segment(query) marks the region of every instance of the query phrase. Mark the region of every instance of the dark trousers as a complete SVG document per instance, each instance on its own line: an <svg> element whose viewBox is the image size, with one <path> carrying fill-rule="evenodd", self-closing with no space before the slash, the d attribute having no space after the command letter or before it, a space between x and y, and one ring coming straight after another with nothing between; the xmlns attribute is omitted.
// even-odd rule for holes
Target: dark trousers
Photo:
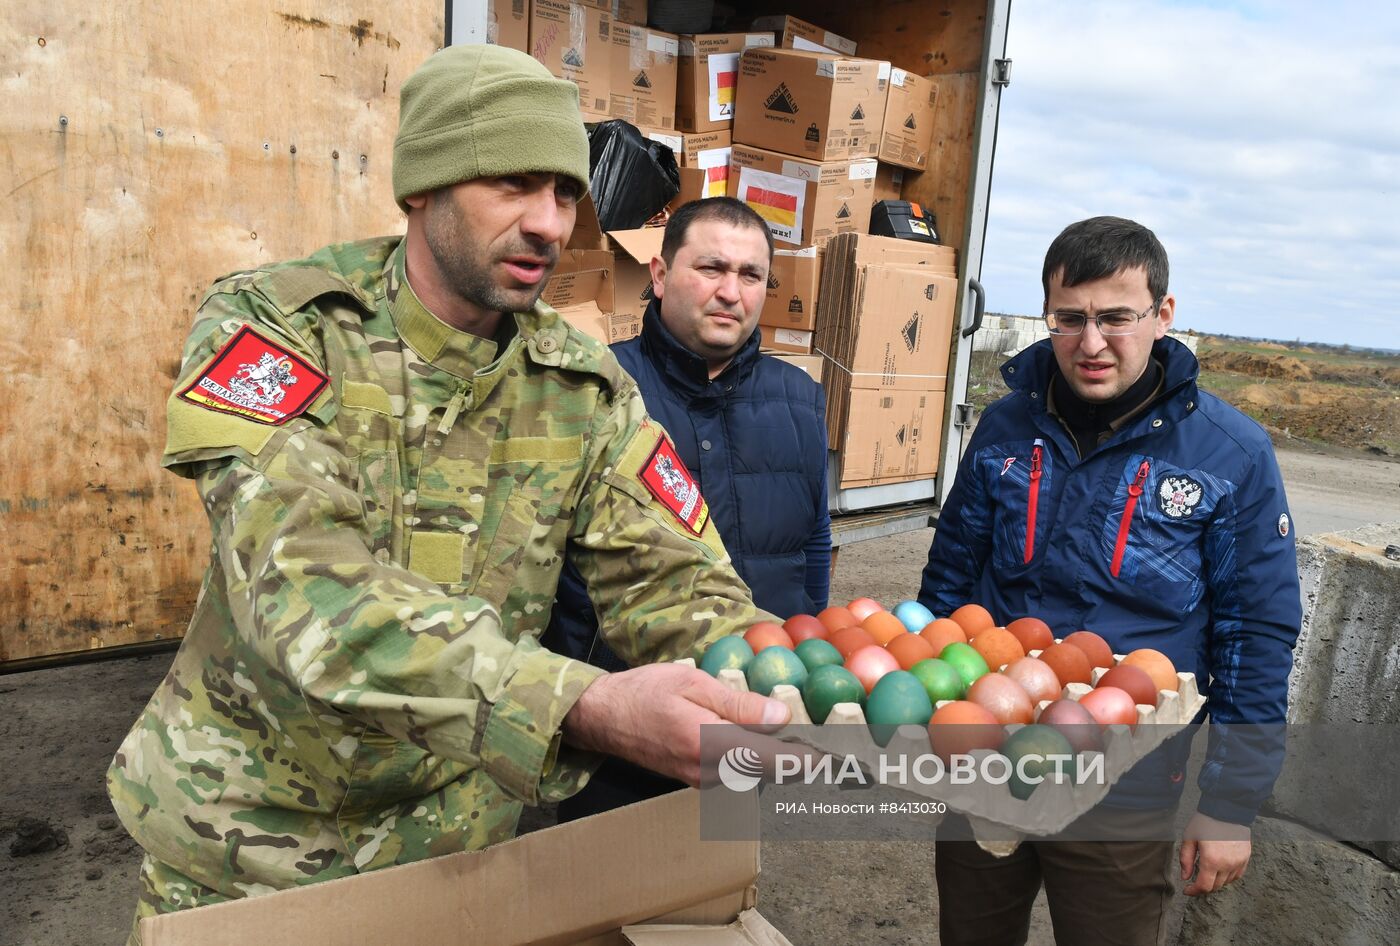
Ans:
<svg viewBox="0 0 1400 946"><path fill-rule="evenodd" d="M684 783L658 774L619 759L610 757L606 759L590 781L580 792L560 803L558 809L558 821L562 823L579 819L662 795L685 787Z"/></svg>
<svg viewBox="0 0 1400 946"><path fill-rule="evenodd" d="M1161 837L1165 813L1099 808L1085 817L1096 819L1098 829L1091 837L1120 836L1131 840L1034 840L1023 842L1011 855L999 859L976 846L966 819L949 815L938 828L935 865L939 901L941 946L1019 946L1027 941L1032 904L1044 883L1057 945L1073 946L1156 946L1173 887L1170 875L1174 841L1132 839Z"/></svg>

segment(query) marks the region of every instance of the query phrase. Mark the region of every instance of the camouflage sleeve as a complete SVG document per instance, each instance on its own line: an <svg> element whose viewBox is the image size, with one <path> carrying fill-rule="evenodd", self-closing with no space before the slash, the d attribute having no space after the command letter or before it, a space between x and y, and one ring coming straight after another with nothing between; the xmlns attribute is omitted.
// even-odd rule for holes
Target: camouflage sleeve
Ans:
<svg viewBox="0 0 1400 946"><path fill-rule="evenodd" d="M687 484L694 485L681 465L677 475L667 464L680 464L663 429L647 416L641 395L634 387L619 395L596 435L596 453L587 491L577 511L573 533L575 558L599 617L601 633L615 652L631 666L696 656L714 639L774 617L754 606L749 590L734 569L698 490L686 497ZM675 489L668 494L666 474Z"/></svg>
<svg viewBox="0 0 1400 946"><path fill-rule="evenodd" d="M555 779L577 783L579 772L555 773L563 717L600 671L545 651L532 639L511 640L494 608L476 596L447 596L436 584L369 551L354 455L328 419L334 415L333 384L303 416L273 427L190 404L177 396L242 325L248 324L318 365L318 353L255 292L215 293L202 306L176 392L169 400L169 439L164 464L195 479L213 529L214 554L231 612L228 622L308 703L319 704L438 755L482 767L510 794L531 804L556 793Z"/></svg>

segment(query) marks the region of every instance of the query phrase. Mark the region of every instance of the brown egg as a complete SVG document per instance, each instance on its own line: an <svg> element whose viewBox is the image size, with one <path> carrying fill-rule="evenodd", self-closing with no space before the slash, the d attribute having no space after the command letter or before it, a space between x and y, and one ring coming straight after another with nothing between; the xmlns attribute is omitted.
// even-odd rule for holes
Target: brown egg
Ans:
<svg viewBox="0 0 1400 946"><path fill-rule="evenodd" d="M766 647L777 646L792 650L794 646L793 640L783 627L771 622L759 622L752 626L744 635L744 639L756 654Z"/></svg>
<svg viewBox="0 0 1400 946"><path fill-rule="evenodd" d="M966 700L950 702L935 710L929 722L928 729L934 752L945 760L954 755L965 755L976 749L996 749L1003 743L1004 733L995 716L984 707Z"/></svg>
<svg viewBox="0 0 1400 946"><path fill-rule="evenodd" d="M1062 689L1056 674L1049 665L1036 658L1027 656L1017 659L1009 664L1003 673L1022 687L1029 695L1034 706L1044 701L1053 701L1060 697Z"/></svg>
<svg viewBox="0 0 1400 946"><path fill-rule="evenodd" d="M1099 635L1089 630L1081 630L1073 633L1064 638L1064 643L1070 644L1082 650L1089 659L1092 668L1108 668L1114 666L1112 647Z"/></svg>
<svg viewBox="0 0 1400 946"><path fill-rule="evenodd" d="M1124 690L1131 696L1136 704L1156 706L1157 700L1157 689L1153 680L1145 671L1138 666L1123 664L1107 671L1098 681L1095 688L1114 687Z"/></svg>
<svg viewBox="0 0 1400 946"><path fill-rule="evenodd" d="M1156 690L1177 691L1179 683L1176 670L1170 659L1159 651L1149 648L1143 648L1133 651L1124 658L1122 665L1135 666L1145 671L1152 679Z"/></svg>
<svg viewBox="0 0 1400 946"><path fill-rule="evenodd" d="M844 666L858 679L869 694L877 682L887 673L901 669L895 658L879 645L871 644L856 650L846 660Z"/></svg>
<svg viewBox="0 0 1400 946"><path fill-rule="evenodd" d="M850 626L831 633L827 640L841 653L843 658L849 658L857 649L877 643L869 633L859 626Z"/></svg>
<svg viewBox="0 0 1400 946"><path fill-rule="evenodd" d="M1041 724L1050 725L1062 733L1077 752L1103 750L1102 733L1099 724L1092 714L1078 703L1069 699L1061 699L1052 703L1041 712L1037 720Z"/></svg>
<svg viewBox="0 0 1400 946"><path fill-rule="evenodd" d="M860 624L874 639L877 644L885 645L897 637L908 633L908 630L901 621L890 612L882 610L870 613Z"/></svg>
<svg viewBox="0 0 1400 946"><path fill-rule="evenodd" d="M1078 648L1064 641L1053 645L1042 652L1039 658L1054 671L1062 687L1072 683L1091 684L1091 668L1088 657Z"/></svg>
<svg viewBox="0 0 1400 946"><path fill-rule="evenodd" d="M878 611L884 610L880 604L870 597L861 597L851 601L845 608L859 621L863 621L869 615Z"/></svg>
<svg viewBox="0 0 1400 946"><path fill-rule="evenodd" d="M947 618L938 618L923 628L920 632L920 636L930 644L937 655L950 643L967 643L966 633L959 624Z"/></svg>
<svg viewBox="0 0 1400 946"><path fill-rule="evenodd" d="M1034 715L1034 707L1027 692L1013 680L1001 674L989 673L976 680L968 689L966 696L967 700L983 706L1002 724L1030 724Z"/></svg>
<svg viewBox="0 0 1400 946"><path fill-rule="evenodd" d="M937 656L931 645L924 638L917 634L903 633L888 642L885 646L887 651L895 657L901 669L910 670L914 664L922 660Z"/></svg>
<svg viewBox="0 0 1400 946"><path fill-rule="evenodd" d="M1078 701L1080 706L1087 710L1102 727L1118 724L1126 725L1133 729L1136 725L1137 713L1132 696L1117 687L1108 686L1098 688L1086 694Z"/></svg>
<svg viewBox="0 0 1400 946"><path fill-rule="evenodd" d="M806 614L799 614L791 617L783 623L783 627L796 644L811 638L828 639L830 631L816 617Z"/></svg>
<svg viewBox="0 0 1400 946"><path fill-rule="evenodd" d="M995 622L991 614L981 605L969 603L957 609L950 615L950 619L959 624L967 635L969 642L982 630L994 626Z"/></svg>
<svg viewBox="0 0 1400 946"><path fill-rule="evenodd" d="M1005 628L992 627L983 630L971 641L971 645L986 661L990 669L995 670L1025 656L1025 652L1018 639Z"/></svg>
<svg viewBox="0 0 1400 946"><path fill-rule="evenodd" d="M1014 621L1007 625L1007 630L1018 639L1027 653L1033 650L1044 650L1054 643L1053 635L1048 625L1043 621L1034 617L1024 617Z"/></svg>
<svg viewBox="0 0 1400 946"><path fill-rule="evenodd" d="M833 606L825 609L817 615L818 620L827 628L830 633L845 627L855 626L860 623L848 609L837 606Z"/></svg>

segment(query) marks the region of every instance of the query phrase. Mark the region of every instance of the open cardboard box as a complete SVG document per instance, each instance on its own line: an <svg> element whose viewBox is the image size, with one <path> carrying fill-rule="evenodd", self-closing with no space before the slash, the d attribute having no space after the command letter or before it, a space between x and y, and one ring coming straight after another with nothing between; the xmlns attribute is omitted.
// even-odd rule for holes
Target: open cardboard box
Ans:
<svg viewBox="0 0 1400 946"><path fill-rule="evenodd" d="M252 898L143 919L142 939L146 946L374 946L396 942L418 946L597 946L691 944L695 946L792 946L754 910L759 862L758 841L701 841L699 792L689 789L530 834L479 852L459 853Z"/></svg>

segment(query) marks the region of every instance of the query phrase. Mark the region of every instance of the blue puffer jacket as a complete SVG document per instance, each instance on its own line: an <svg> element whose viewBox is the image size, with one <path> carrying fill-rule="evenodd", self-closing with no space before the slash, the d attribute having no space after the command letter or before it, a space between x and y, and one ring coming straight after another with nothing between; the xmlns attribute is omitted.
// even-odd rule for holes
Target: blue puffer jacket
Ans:
<svg viewBox="0 0 1400 946"><path fill-rule="evenodd" d="M826 492L825 398L821 387L796 367L760 354L758 331L720 375L710 381L705 361L684 348L663 325L653 299L638 337L611 346L623 368L637 381L649 414L670 433L678 454L697 481L738 574L748 584L758 606L783 618L799 613L815 613L827 606L830 564L830 522ZM564 570L545 643L551 650L613 670L625 667L597 637L596 617L579 574L571 565Z"/></svg>
<svg viewBox="0 0 1400 946"><path fill-rule="evenodd" d="M986 606L1000 625L1028 614L1042 618L1059 637L1079 629L1096 631L1120 654L1147 646L1165 653L1180 671L1193 672L1207 698L1206 711L1214 723L1283 723L1292 651L1302 620L1295 543L1281 477L1268 437L1256 423L1196 385L1199 364L1186 346L1166 337L1155 344L1153 355L1165 367L1164 388L1158 399L1082 460L1062 424L1046 410L1045 397L1056 364L1049 340L1034 344L1002 367L1012 393L986 410L965 453L939 523L919 597L937 615L971 601ZM1277 742L1242 731L1214 735L1201 781L1200 812L1219 819L1248 825L1270 792L1282 759ZM1143 809L1177 803L1188 744L1179 738L1141 764L1113 789L1106 804Z"/></svg>

